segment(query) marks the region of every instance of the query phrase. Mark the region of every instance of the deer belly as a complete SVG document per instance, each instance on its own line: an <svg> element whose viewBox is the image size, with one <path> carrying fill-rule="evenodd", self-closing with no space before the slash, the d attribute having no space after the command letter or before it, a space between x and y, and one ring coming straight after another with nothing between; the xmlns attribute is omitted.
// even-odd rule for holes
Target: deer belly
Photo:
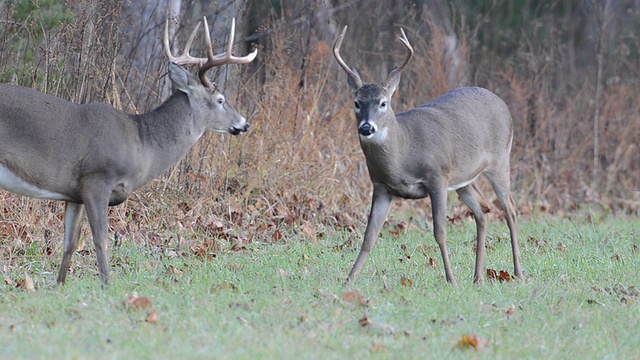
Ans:
<svg viewBox="0 0 640 360"><path fill-rule="evenodd" d="M65 201L70 200L67 196L40 188L23 180L3 165L0 164L0 187L13 193L30 197L55 200L61 200Z"/></svg>
<svg viewBox="0 0 640 360"><path fill-rule="evenodd" d="M388 191L393 195L401 198L408 199L421 199L427 197L429 194L427 188L423 184L419 183L414 183L412 184L402 184L402 186L398 186L390 187L392 186L387 186Z"/></svg>
<svg viewBox="0 0 640 360"><path fill-rule="evenodd" d="M450 185L448 188L449 191L453 191L459 189L468 185L475 181L476 177L458 184Z"/></svg>

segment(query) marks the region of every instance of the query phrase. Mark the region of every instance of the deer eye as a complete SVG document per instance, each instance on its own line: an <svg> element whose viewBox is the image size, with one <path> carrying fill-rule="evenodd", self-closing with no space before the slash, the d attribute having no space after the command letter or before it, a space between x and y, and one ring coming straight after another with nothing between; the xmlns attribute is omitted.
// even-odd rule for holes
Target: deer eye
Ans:
<svg viewBox="0 0 640 360"><path fill-rule="evenodd" d="M382 108L386 108L387 106L387 101L383 101L380 103L380 107Z"/></svg>
<svg viewBox="0 0 640 360"><path fill-rule="evenodd" d="M360 109L360 105L358 101L355 101L354 103L355 109L359 109L358 110Z"/></svg>
<svg viewBox="0 0 640 360"><path fill-rule="evenodd" d="M224 97L219 97L217 98L217 102L220 106L221 105L224 103Z"/></svg>

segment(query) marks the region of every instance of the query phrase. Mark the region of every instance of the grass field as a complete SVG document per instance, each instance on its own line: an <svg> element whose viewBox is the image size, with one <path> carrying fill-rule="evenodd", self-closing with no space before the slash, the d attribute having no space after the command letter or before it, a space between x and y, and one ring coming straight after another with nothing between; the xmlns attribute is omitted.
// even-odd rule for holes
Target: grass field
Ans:
<svg viewBox="0 0 640 360"><path fill-rule="evenodd" d="M441 261L429 229L423 226L395 235L386 228L355 283L344 287L342 282L357 254L357 249L335 250L349 235L338 233L313 242L291 238L277 245L250 244L245 250L221 252L209 260L145 248L128 243L110 249L114 283L102 291L93 270L71 274L65 287L54 288L56 262L26 256L20 267L33 279L35 291L1 283L0 288L0 359L41 358L368 358L586 358L635 358L640 352L640 253L640 222L634 218L576 216L571 219L557 220L544 217L521 222L520 229L525 283L492 281L482 285L472 285L474 223L463 221L449 226L449 242L454 271L459 283L457 287L445 284ZM489 227L487 268L513 271L506 225L494 221ZM75 255L93 258L92 251Z"/></svg>

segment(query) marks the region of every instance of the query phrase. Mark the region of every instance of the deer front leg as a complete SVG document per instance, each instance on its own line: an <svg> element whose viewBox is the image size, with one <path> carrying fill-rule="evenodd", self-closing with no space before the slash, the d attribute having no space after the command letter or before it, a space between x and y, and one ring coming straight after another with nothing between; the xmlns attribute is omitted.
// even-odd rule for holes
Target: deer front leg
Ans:
<svg viewBox="0 0 640 360"><path fill-rule="evenodd" d="M436 241L439 246L443 260L443 265L447 282L456 285L457 283L452 271L446 244L446 213L447 191L447 187L441 187L431 192L430 195L432 206L432 211L434 230L434 236Z"/></svg>
<svg viewBox="0 0 640 360"><path fill-rule="evenodd" d="M64 237L64 249L62 261L59 269L57 281L58 284L64 284L67 274L72 256L77 249L82 221L85 211L84 205L76 203L66 202L65 205L65 211L64 224L65 228Z"/></svg>
<svg viewBox="0 0 640 360"><path fill-rule="evenodd" d="M393 196L381 185L374 184L371 209L370 212L362 246L359 254L355 263L346 280L346 282L351 282L355 279L362 267L368 255L371 251L375 243L384 222L387 216Z"/></svg>
<svg viewBox="0 0 640 360"><path fill-rule="evenodd" d="M100 279L102 288L108 285L109 279L108 248L108 218L107 218L110 193L104 194L104 187L96 184L85 186L85 193L83 197L84 202L93 237L97 258Z"/></svg>

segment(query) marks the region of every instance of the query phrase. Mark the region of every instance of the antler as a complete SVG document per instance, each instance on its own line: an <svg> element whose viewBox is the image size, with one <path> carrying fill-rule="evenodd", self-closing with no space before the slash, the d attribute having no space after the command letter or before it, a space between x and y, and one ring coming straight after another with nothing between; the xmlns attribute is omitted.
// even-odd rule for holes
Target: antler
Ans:
<svg viewBox="0 0 640 360"><path fill-rule="evenodd" d="M344 70L347 74L354 82L357 88L360 88L362 85L362 81L359 74L347 65L342 58L339 51L347 29L346 25L343 30L334 44L333 51L334 56L339 64Z"/></svg>
<svg viewBox="0 0 640 360"><path fill-rule="evenodd" d="M401 37L399 39L406 48L408 52L407 56L404 62L401 66L393 68L387 78L383 83L383 86L388 86L392 79L400 73L404 69L411 59L414 53L414 51L406 36L404 29L400 28L401 33Z"/></svg>
<svg viewBox="0 0 640 360"><path fill-rule="evenodd" d="M200 26L200 21L192 32L186 44L182 55L175 57L172 55L169 43L169 21L167 18L164 35L164 41L165 53L169 60L179 65L192 64L199 66L199 77L202 83L206 87L211 87L213 86L205 74L209 69L226 64L244 64L249 63L254 60L257 55L258 50L256 49L251 53L243 57L237 57L232 55L232 48L234 43L235 27L235 18L232 19L231 29L229 39L227 45L227 51L218 55L214 55L213 48L211 41L208 23L204 16L205 39L207 50L207 58L202 58L194 57L189 54L190 48Z"/></svg>

